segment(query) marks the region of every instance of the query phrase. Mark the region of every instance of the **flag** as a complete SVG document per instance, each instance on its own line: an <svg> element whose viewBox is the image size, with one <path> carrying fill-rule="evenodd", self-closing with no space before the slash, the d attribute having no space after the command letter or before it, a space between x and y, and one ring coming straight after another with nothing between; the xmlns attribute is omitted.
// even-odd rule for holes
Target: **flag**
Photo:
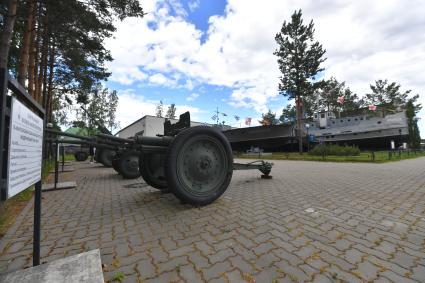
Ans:
<svg viewBox="0 0 425 283"><path fill-rule="evenodd" d="M369 110L374 111L377 109L377 106L373 105L369 105L368 108Z"/></svg>
<svg viewBox="0 0 425 283"><path fill-rule="evenodd" d="M234 119L237 121L239 121L240 117L236 115L235 114Z"/></svg>
<svg viewBox="0 0 425 283"><path fill-rule="evenodd" d="M245 124L247 125L251 125L251 119L252 118L248 117L246 118L245 119Z"/></svg>
<svg viewBox="0 0 425 283"><path fill-rule="evenodd" d="M341 96L337 98L337 102L341 104L343 104L345 99L344 96Z"/></svg>

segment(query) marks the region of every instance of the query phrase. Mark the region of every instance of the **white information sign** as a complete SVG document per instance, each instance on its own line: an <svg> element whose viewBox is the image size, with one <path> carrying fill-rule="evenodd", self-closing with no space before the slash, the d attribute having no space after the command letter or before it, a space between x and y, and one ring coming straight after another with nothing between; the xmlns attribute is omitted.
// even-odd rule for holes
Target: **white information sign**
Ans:
<svg viewBox="0 0 425 283"><path fill-rule="evenodd" d="M8 166L8 199L41 180L42 156L43 126L43 120L15 98L12 98L12 109L10 127Z"/></svg>

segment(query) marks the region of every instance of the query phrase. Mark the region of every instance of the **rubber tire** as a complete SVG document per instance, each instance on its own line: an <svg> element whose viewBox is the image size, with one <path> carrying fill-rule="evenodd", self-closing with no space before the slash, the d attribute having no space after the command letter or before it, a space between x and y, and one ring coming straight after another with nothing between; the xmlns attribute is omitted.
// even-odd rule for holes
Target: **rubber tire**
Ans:
<svg viewBox="0 0 425 283"><path fill-rule="evenodd" d="M117 165L122 176L126 179L134 179L140 177L139 164L139 152L134 150L130 150L128 151L123 151L120 155L120 157L117 162ZM133 170L129 169L127 165L128 165L127 160L128 162L129 158L133 157L136 156L137 164L137 169Z"/></svg>
<svg viewBox="0 0 425 283"><path fill-rule="evenodd" d="M115 156L113 157L112 162L112 166L115 171L119 174L121 175L120 169L118 165L119 160L120 158L121 152L117 152Z"/></svg>
<svg viewBox="0 0 425 283"><path fill-rule="evenodd" d="M100 150L98 158L100 163L101 163L106 167L112 167L112 160L114 156L116 153L115 151L108 149L104 149L106 148Z"/></svg>
<svg viewBox="0 0 425 283"><path fill-rule="evenodd" d="M153 177L151 171L152 173L151 166L152 166L151 159L156 154L150 153L146 153L144 154L140 154L139 159L139 170L142 177L147 184L163 192L168 192L168 185L165 178L165 171L164 174L164 179L162 180L157 180L159 179ZM165 165L165 157L164 159L163 168Z"/></svg>
<svg viewBox="0 0 425 283"><path fill-rule="evenodd" d="M79 151L75 153L74 156L76 160L77 161L79 162L86 161L88 157L88 154L87 153L82 151Z"/></svg>
<svg viewBox="0 0 425 283"><path fill-rule="evenodd" d="M179 133L172 142L168 149L165 170L165 174L168 185L171 192L184 203L188 203L194 205L207 205L213 202L221 196L225 192L229 185L233 174L233 156L231 147L229 142L222 132L216 128L205 126L195 126L187 129ZM185 185L179 180L177 164L183 149L184 145L191 142L189 140L198 138L201 136L206 136L215 140L223 146L222 150L224 151L224 162L227 167L224 172L223 181L215 187L211 193L203 196L193 194L185 189Z"/></svg>

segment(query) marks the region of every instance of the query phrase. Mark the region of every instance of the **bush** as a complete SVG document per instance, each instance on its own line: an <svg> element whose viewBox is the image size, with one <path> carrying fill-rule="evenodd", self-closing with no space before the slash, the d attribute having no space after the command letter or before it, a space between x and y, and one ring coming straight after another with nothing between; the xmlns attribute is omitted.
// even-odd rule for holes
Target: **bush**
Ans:
<svg viewBox="0 0 425 283"><path fill-rule="evenodd" d="M360 155L360 151L358 147L356 146L350 146L346 145L344 146L329 144L323 144L321 145L316 145L309 153L310 155L321 156L324 154L326 155L343 156L356 156Z"/></svg>

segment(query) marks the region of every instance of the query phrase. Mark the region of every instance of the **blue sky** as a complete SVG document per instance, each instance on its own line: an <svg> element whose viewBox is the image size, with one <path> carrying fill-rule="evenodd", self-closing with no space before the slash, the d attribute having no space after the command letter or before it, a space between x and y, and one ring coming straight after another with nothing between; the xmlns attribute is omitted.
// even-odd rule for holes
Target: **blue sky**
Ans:
<svg viewBox="0 0 425 283"><path fill-rule="evenodd" d="M314 20L316 29L315 37L327 49L324 78L334 76L361 96L369 91L369 84L380 78L401 83L403 90L412 89L414 94L422 92L425 86L420 75L425 69L417 63L425 60L425 38L421 29L425 23L422 13L425 9L423 2L414 0L407 5L402 0L389 2L379 0L372 4L365 0L342 4L333 0L311 1L268 0L264 2L241 0L192 0L188 1L170 0L145 0L142 4L147 15L142 19L127 19L118 23L114 38L107 41L107 46L115 60L107 66L113 73L106 86L118 90L120 98L117 116L122 127L147 114L154 115L156 105L161 99L165 105L173 103L177 105L178 114L190 110L194 120L210 122L216 108L228 115L225 120L228 125L239 126L245 117L251 117L255 125L262 113L270 109L280 115L282 108L289 102L277 92L279 72L276 57L272 54L276 47L274 37L284 21L288 19L295 9L303 9L305 21ZM242 118L239 122L234 119L235 114ZM422 118L421 127L424 136L424 123ZM419 44L411 45L413 39ZM422 94L420 100L425 102Z"/></svg>

